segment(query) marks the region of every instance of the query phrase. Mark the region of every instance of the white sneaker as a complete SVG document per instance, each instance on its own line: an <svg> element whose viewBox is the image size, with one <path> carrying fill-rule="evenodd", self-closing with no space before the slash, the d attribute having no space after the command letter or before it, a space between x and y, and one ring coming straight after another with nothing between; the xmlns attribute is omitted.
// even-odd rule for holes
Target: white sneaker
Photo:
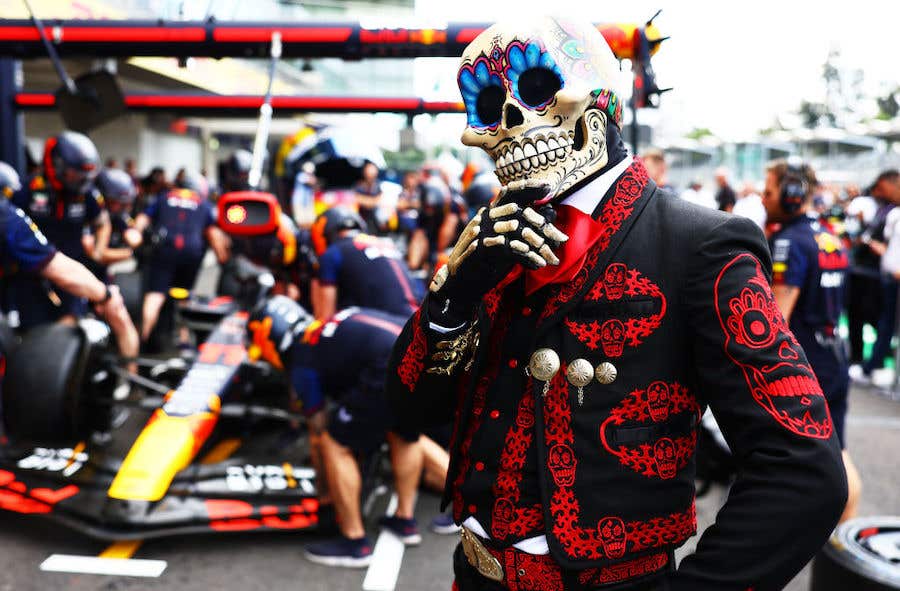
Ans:
<svg viewBox="0 0 900 591"><path fill-rule="evenodd" d="M863 385L869 385L871 382L871 377L864 373L862 366L859 364L854 364L849 367L848 372L851 381L856 384Z"/></svg>
<svg viewBox="0 0 900 591"><path fill-rule="evenodd" d="M872 376L871 380L872 384L880 388L887 388L893 385L895 377L895 372L890 367L872 371Z"/></svg>

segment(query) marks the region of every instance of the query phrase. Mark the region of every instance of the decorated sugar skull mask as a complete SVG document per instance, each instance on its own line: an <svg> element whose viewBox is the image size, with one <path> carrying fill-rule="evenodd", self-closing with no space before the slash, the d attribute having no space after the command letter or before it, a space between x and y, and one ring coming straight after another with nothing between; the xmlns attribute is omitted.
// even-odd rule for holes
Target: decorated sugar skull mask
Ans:
<svg viewBox="0 0 900 591"><path fill-rule="evenodd" d="M526 180L546 183L550 188L550 198L562 195L575 184L604 167L608 161L606 138L607 121L621 124L621 104L613 88L618 77L618 63L600 33L589 24L575 24L548 17L525 24L497 24L482 32L464 51L457 79L467 112L468 124L462 136L462 143L484 149L496 163L496 174L503 186Z"/></svg>

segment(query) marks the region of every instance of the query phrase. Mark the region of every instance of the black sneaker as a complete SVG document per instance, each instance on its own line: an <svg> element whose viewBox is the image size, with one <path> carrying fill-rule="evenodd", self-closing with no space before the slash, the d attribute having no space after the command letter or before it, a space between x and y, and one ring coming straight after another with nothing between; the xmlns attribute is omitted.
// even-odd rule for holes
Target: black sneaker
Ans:
<svg viewBox="0 0 900 591"><path fill-rule="evenodd" d="M420 544L422 540L415 518L407 519L395 516L390 517L386 516L380 518L379 525L395 534L402 541L404 545L411 546Z"/></svg>
<svg viewBox="0 0 900 591"><path fill-rule="evenodd" d="M364 568L370 564L373 551L372 546L367 537L355 539L340 537L335 539L308 545L305 549L305 557L312 562L323 565L350 568Z"/></svg>

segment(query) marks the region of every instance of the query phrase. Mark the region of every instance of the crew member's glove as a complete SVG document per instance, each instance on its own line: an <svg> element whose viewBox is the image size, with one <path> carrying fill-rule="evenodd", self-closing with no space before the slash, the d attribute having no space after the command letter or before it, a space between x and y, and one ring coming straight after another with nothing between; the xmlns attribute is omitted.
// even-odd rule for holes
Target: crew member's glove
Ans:
<svg viewBox="0 0 900 591"><path fill-rule="evenodd" d="M569 238L554 226L555 212L548 204L536 210L527 205L547 195L547 186L540 186L509 190L504 189L497 200L487 208L481 208L467 225L450 255L448 263L435 274L429 289L436 296L431 300L440 306L440 311L430 310L433 315L458 323L467 321L483 296L509 273L517 263L531 269L560 264L553 251Z"/></svg>

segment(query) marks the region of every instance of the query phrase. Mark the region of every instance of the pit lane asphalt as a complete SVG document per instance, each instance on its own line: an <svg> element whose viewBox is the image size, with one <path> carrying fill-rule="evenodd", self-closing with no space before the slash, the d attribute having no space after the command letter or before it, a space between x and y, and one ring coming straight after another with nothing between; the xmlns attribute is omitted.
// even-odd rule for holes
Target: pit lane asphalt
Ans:
<svg viewBox="0 0 900 591"><path fill-rule="evenodd" d="M138 551L134 558L161 559L169 563L161 578L153 579L48 573L41 572L38 565L52 553L97 556L107 545L86 538L41 518L0 513L0 591L43 591L61 589L77 591L162 590L196 591L221 590L253 591L257 590L350 591L361 589L365 571L328 568L309 563L301 555L302 545L318 538L310 534L292 534L288 533L207 535L148 541ZM900 450L900 401L892 401L869 390L853 388L848 425L849 448L864 481L860 515L900 515L900 472L897 468L897 454ZM456 536L439 536L423 530L437 512L438 498L424 492L418 501L417 516L423 531L423 545L405 552L396 591L448 590L452 581L449 558L456 541ZM701 529L710 524L726 493L723 488L715 488L697 503ZM788 591L805 591L809 588L806 569L787 587ZM374 523L386 503L384 498L368 524L373 543L378 533ZM695 537L685 548L697 541Z"/></svg>

